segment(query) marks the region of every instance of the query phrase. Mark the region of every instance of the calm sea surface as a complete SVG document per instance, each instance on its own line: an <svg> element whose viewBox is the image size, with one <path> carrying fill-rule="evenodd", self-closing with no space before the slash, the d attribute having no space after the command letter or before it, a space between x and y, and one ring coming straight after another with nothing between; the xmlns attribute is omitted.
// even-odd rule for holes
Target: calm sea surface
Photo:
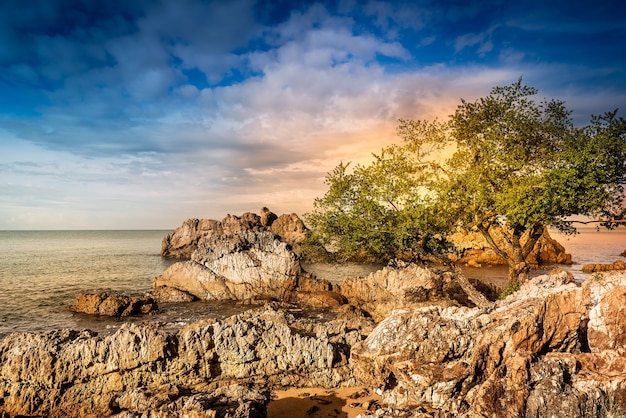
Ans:
<svg viewBox="0 0 626 418"><path fill-rule="evenodd" d="M140 295L152 289L152 278L161 274L172 262L159 256L162 239L169 231L0 231L0 338L13 331L38 331L67 327L77 329L87 328L103 333L113 332L125 321L163 321L178 327L202 317L221 317L239 312L245 308L227 303L212 303L171 304L160 306L162 313L155 316L119 319L111 318L96 318L86 315L69 312L66 308L78 293L107 290L116 291L131 295ZM626 229L596 232L594 228L584 228L579 235L567 238L552 231L553 237L563 244L576 262L569 268L580 281L585 277L580 270L584 263L609 263L622 258L619 254L626 249ZM355 264L312 271L325 278L335 281L354 275L366 275L370 269ZM484 268L467 271L470 276L498 280L506 276L506 270L499 268Z"/></svg>

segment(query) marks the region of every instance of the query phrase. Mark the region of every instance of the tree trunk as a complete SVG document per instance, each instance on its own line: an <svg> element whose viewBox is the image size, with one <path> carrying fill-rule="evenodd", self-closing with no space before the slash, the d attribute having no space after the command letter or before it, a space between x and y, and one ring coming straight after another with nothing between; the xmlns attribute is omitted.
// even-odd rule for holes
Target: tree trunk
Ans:
<svg viewBox="0 0 626 418"><path fill-rule="evenodd" d="M523 261L517 263L513 262L509 263L508 276L508 281L511 283L523 283L528 280L530 271L530 266Z"/></svg>
<svg viewBox="0 0 626 418"><path fill-rule="evenodd" d="M451 263L452 268L455 274L455 277L461 287L468 297L477 307L482 308L486 308L490 307L494 304L491 302L471 284L467 278L462 272L460 268L453 263Z"/></svg>
<svg viewBox="0 0 626 418"><path fill-rule="evenodd" d="M524 252L521 245L521 234L519 230L513 229L513 232L510 237L509 240L511 247L511 256L506 259L509 265L508 278L510 283L523 283L528 279L530 268L525 261Z"/></svg>

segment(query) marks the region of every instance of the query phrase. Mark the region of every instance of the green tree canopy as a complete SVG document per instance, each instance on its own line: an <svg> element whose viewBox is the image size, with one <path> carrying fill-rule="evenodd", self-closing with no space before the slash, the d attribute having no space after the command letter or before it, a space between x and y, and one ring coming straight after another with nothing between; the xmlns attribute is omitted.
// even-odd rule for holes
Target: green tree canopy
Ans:
<svg viewBox="0 0 626 418"><path fill-rule="evenodd" d="M589 126L575 127L562 100L535 101L536 89L523 85L521 79L512 85L493 88L490 94L473 102L462 101L447 121L400 120L397 131L403 143L384 148L370 165L356 165L350 172L348 164L341 163L325 178L329 189L324 196L315 200L313 211L306 216L318 240L332 246L345 258L364 253L375 258L419 257L446 251L446 235L460 228L480 231L493 250L508 262L511 280L525 276L528 270L524 262L546 226L553 226L570 233L576 232L571 217L579 214L600 220L605 227L615 227L625 214L624 184L626 180L626 121L612 112L592 117ZM495 228L505 235L505 245L496 243L493 237Z"/></svg>

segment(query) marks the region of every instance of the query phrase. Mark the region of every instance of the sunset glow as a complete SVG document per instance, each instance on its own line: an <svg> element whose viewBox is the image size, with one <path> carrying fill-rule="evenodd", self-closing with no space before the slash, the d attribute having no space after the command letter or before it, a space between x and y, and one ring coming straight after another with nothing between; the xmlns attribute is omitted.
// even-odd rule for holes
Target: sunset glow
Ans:
<svg viewBox="0 0 626 418"><path fill-rule="evenodd" d="M587 124L591 115L619 108L626 112L625 3L612 0L590 8L581 2L479 2L470 6L424 1L359 1L303 2L170 0L125 2L41 0L25 2L3 1L0 13L0 229L121 229L174 228L187 218L219 218L267 206L277 213L310 211L314 198L324 193L324 175L341 161L367 162L372 153L397 140L395 130L398 118L434 119L449 116L463 98L473 100L488 93L492 86L510 84L523 75L525 83L538 88L542 97L564 99L576 123Z"/></svg>

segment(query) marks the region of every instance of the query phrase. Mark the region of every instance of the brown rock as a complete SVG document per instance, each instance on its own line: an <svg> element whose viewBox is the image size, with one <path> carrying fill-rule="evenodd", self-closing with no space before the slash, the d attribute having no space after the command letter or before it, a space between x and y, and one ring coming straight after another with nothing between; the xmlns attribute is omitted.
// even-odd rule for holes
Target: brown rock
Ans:
<svg viewBox="0 0 626 418"><path fill-rule="evenodd" d="M270 227L275 220L277 219L277 215L276 215L266 207L262 207L260 214L261 222L262 226L266 227Z"/></svg>
<svg viewBox="0 0 626 418"><path fill-rule="evenodd" d="M451 256L456 262L474 267L482 265L507 265L506 261L494 252L489 246L481 234L477 232L459 233L453 234L450 238L461 254ZM534 266L542 264L572 264L571 255L565 252L565 248L550 236L547 228L545 228L542 236L537 242L526 260L527 263ZM495 231L493 236L497 243L501 243L505 239L502 233Z"/></svg>
<svg viewBox="0 0 626 418"><path fill-rule="evenodd" d="M197 297L185 291L170 287L166 286L159 286L152 291L147 294L159 303L161 303L193 302L191 301L197 300Z"/></svg>
<svg viewBox="0 0 626 418"><path fill-rule="evenodd" d="M191 294L202 300L246 300L260 297L281 300L291 300L301 269L295 253L272 233L268 231L245 231L224 235L207 235L199 241L191 261L181 262L172 265L160 276L154 279L154 287L165 286L178 289Z"/></svg>
<svg viewBox="0 0 626 418"><path fill-rule="evenodd" d="M237 298L231 291L226 283L226 279L217 275L212 271L198 263L191 261L182 261L172 265L160 276L153 279L153 287L158 288L165 287L171 289L176 289L191 295L196 298L202 300L236 300Z"/></svg>
<svg viewBox="0 0 626 418"><path fill-rule="evenodd" d="M281 238L285 242L293 247L295 247L305 239L308 230L301 219L295 214L282 214L270 224L270 230Z"/></svg>
<svg viewBox="0 0 626 418"><path fill-rule="evenodd" d="M350 346L363 338L361 332L345 321L333 320L322 323L299 322L292 316L269 306L220 321L208 320L189 325L175 335L169 335L155 325L124 324L115 334L102 338L92 333L65 330L43 333L14 333L0 340L0 415L16 416L77 417L96 416L153 417L191 416L196 417L265 417L269 392L264 389L286 386L319 386L328 388L356 384L348 363Z"/></svg>
<svg viewBox="0 0 626 418"><path fill-rule="evenodd" d="M372 273L365 277L357 277L347 278L336 289L347 299L350 304L357 306L366 311L378 322L387 317L393 310L435 305L444 306L452 306L465 303L469 305L469 299L467 295L458 284L453 274L446 271L438 272L416 264L402 265L396 267L388 266Z"/></svg>
<svg viewBox="0 0 626 418"><path fill-rule="evenodd" d="M329 291L317 291L311 292L297 291L297 300L302 303L309 306L316 307L338 307L347 303L348 302L346 298L340 294L335 292Z"/></svg>
<svg viewBox="0 0 626 418"><path fill-rule="evenodd" d="M599 415L603 397L610 393L619 398L626 385L626 356L616 347L623 346L624 300L626 286L617 286L603 293L600 286L592 285L578 287L565 272L554 276L534 278L524 284L518 294L498 303L494 309L434 306L415 309L395 311L375 328L365 341L352 347L351 360L356 377L365 384L379 388L384 403L391 408L406 410L418 409L438 412L434 416L503 416L507 417L546 416L590 417ZM626 275L606 280L616 284L626 282ZM597 353L581 353L589 344ZM595 327L605 331L603 335L593 335ZM600 325L597 318L612 317Z"/></svg>
<svg viewBox="0 0 626 418"><path fill-rule="evenodd" d="M269 231L279 236L283 241L292 246L297 246L306 235L307 230L302 221L294 214L277 216L264 206L260 215L249 212L244 213L240 216L228 215L220 221L207 219L187 219L181 226L164 237L161 252L162 256L186 260L191 258L196 250L201 239L214 236L234 235L249 231L256 232Z"/></svg>
<svg viewBox="0 0 626 418"><path fill-rule="evenodd" d="M93 315L114 316L126 317L131 315L146 314L158 311L158 306L155 300L150 297L145 297L141 298L135 297L130 297L118 294L101 293L93 294L88 293L78 295L72 305L68 307L69 310Z"/></svg>
<svg viewBox="0 0 626 418"><path fill-rule="evenodd" d="M626 262L621 260L617 260L610 264L586 264L582 266L582 271L586 273L592 273L609 271L622 270L626 270Z"/></svg>
<svg viewBox="0 0 626 418"><path fill-rule="evenodd" d="M606 350L614 350L621 355L626 356L626 286L620 286L612 289L606 293L595 307L589 311L588 334L587 333L589 347L592 352L598 352Z"/></svg>

